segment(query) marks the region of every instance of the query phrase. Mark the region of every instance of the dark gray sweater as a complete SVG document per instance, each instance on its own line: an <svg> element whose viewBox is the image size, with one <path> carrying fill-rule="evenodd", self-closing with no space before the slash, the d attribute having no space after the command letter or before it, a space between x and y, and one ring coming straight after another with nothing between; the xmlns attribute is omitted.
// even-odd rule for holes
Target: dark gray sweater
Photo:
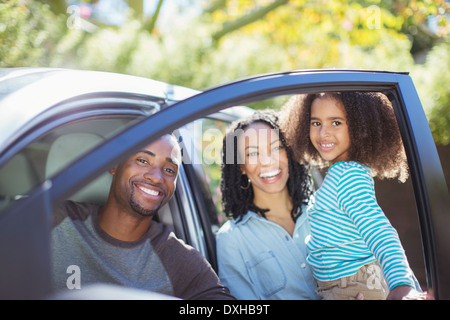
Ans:
<svg viewBox="0 0 450 320"><path fill-rule="evenodd" d="M53 268L54 288L63 292L69 290L82 290L87 284L102 283L113 284L133 288L137 288L173 296L183 299L234 299L229 294L228 289L222 286L216 274L204 257L196 250L175 237L168 227L155 221L151 222L149 230L141 239L133 242L122 241L111 237L100 228L97 217L99 207L91 204L85 204L68 201L62 210L58 210L52 234Z"/></svg>

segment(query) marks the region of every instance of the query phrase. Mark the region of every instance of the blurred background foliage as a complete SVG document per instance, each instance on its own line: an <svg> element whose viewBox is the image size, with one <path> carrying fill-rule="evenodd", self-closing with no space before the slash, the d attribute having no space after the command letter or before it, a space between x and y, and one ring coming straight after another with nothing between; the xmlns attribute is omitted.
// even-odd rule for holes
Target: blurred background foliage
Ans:
<svg viewBox="0 0 450 320"><path fill-rule="evenodd" d="M436 142L445 145L450 144L450 17L450 2L445 0L332 0L177 0L105 0L101 1L31 0L3 0L0 4L0 67L40 66L100 70L138 75L202 90L217 85L256 74L299 69L336 68L369 69L410 72L422 101Z"/></svg>

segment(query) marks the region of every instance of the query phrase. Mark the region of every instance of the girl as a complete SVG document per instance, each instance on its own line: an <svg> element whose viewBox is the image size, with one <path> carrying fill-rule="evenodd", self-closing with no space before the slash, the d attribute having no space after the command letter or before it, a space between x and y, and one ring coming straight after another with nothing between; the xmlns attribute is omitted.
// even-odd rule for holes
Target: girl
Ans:
<svg viewBox="0 0 450 320"><path fill-rule="evenodd" d="M234 122L230 127L224 139L221 189L224 210L231 219L226 222L219 231L217 237L217 253L219 274L222 284L228 287L232 295L239 299L319 299L315 292L315 283L310 266L306 261L307 257L305 239L309 234L309 228L306 217L306 208L311 192L311 180L306 167L293 160L292 151L287 147L283 134L279 131L278 114L273 111L258 111L251 117Z"/></svg>
<svg viewBox="0 0 450 320"><path fill-rule="evenodd" d="M365 299L425 298L425 295L415 290L416 282L408 263L396 231L391 225L375 199L373 176L381 178L397 178L403 182L407 177L407 163L394 112L389 100L381 93L357 92L328 93L310 94L303 97L297 96L283 108L283 126L289 144L293 148L296 158L303 163L308 162L322 167L330 166L322 185L315 195L315 204L307 211L311 229L311 237L307 245L310 253L307 259L313 268L313 273L318 285L317 293L324 299L355 299L358 293L362 293Z"/></svg>

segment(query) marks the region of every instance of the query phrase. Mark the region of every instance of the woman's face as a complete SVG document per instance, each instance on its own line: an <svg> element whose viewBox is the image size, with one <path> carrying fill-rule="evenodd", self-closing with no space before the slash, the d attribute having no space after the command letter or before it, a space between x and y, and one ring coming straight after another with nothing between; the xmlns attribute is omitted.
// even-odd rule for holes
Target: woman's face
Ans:
<svg viewBox="0 0 450 320"><path fill-rule="evenodd" d="M287 153L280 139L278 131L273 129L268 124L257 122L248 126L240 136L238 142L238 151L245 164L241 164L241 172L247 175L251 182L256 197L260 192L267 193L275 193L284 191L289 175L289 171Z"/></svg>

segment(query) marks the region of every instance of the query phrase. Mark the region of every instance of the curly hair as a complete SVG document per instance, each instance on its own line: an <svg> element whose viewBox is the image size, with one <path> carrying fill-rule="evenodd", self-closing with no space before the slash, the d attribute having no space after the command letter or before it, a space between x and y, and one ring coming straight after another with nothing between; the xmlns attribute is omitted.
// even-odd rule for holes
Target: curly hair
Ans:
<svg viewBox="0 0 450 320"><path fill-rule="evenodd" d="M384 94L377 92L353 92L338 92L316 93L294 96L282 107L280 119L281 126L285 134L286 140L293 150L295 158L301 163L308 163L322 168L330 165L321 156L310 141L310 123L311 107L314 100L329 97L341 103L345 109L351 144L349 152L349 160L355 161L371 167L373 176L380 179L389 178L397 178L401 182L407 181L408 169L406 156L392 104Z"/></svg>
<svg viewBox="0 0 450 320"><path fill-rule="evenodd" d="M279 132L281 142L287 152L289 171L289 178L287 182L288 191L293 203L293 207L291 212L291 216L294 221L302 214L302 205L308 203L312 190L312 180L309 174L309 168L305 165L303 165L294 160L292 151L288 146L279 126L279 116L277 112L268 109L261 111L257 111L250 117L233 122L228 129L223 141L222 157L223 159L221 168L222 176L220 188L222 193L222 201L224 210L227 216L238 220L250 210L259 213L262 217L266 218L265 214L269 209L259 208L254 204L254 195L252 187L246 189L240 188L248 182L248 177L242 173L238 159L238 153L237 142L244 129L254 123L261 122L266 124ZM227 150L227 147L233 146L233 150ZM231 157L229 152L232 152Z"/></svg>

